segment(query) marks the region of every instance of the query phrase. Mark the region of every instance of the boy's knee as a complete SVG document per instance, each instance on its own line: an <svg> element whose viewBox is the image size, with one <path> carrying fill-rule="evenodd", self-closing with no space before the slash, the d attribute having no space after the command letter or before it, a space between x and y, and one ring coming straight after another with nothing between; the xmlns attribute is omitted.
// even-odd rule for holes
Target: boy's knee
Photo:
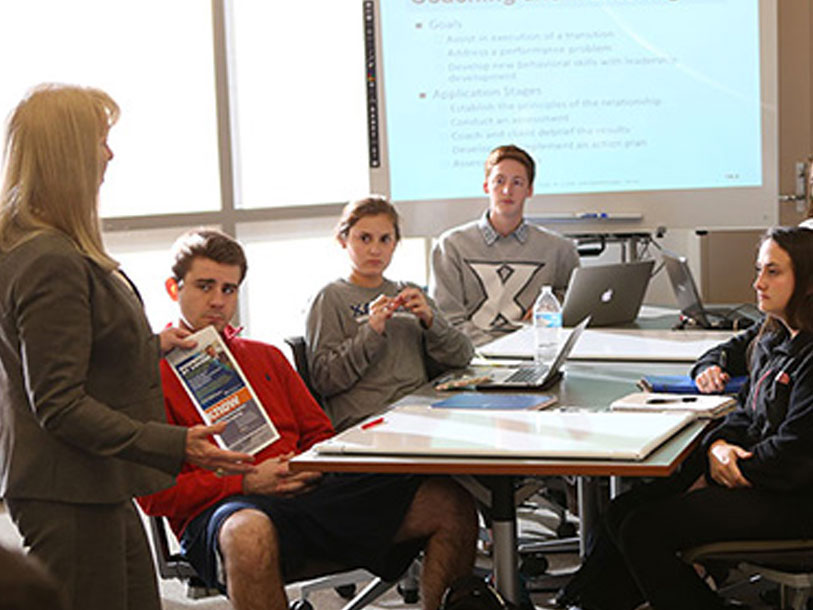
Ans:
<svg viewBox="0 0 813 610"><path fill-rule="evenodd" d="M429 505L436 508L436 512L445 528L463 532L470 530L476 531L477 523L476 507L473 498L465 489L452 479L444 477L427 480L424 484L430 487L430 500Z"/></svg>
<svg viewBox="0 0 813 610"><path fill-rule="evenodd" d="M452 478L446 477L440 477L442 478L430 479L430 481L436 484L444 495L456 506L462 509L468 509L475 510L475 505L471 494Z"/></svg>
<svg viewBox="0 0 813 610"><path fill-rule="evenodd" d="M237 512L228 517L221 527L218 539L220 550L227 562L232 561L256 565L260 562L267 562L277 554L277 537L275 528L268 516L258 510L246 509Z"/></svg>
<svg viewBox="0 0 813 610"><path fill-rule="evenodd" d="M396 540L433 536L440 533L451 535L449 537L465 538L465 534L470 531L476 532L477 523L474 502L468 493L452 480L444 477L426 479L420 486L405 517Z"/></svg>

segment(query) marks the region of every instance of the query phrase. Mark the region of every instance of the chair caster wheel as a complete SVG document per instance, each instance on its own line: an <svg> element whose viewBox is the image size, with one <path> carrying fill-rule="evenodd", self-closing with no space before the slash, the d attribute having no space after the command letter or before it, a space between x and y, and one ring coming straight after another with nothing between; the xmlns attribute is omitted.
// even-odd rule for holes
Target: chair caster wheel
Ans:
<svg viewBox="0 0 813 610"><path fill-rule="evenodd" d="M410 604L417 604L419 600L419 594L418 589L404 589L401 585L397 585L396 589L403 599L405 603Z"/></svg>
<svg viewBox="0 0 813 610"><path fill-rule="evenodd" d="M559 524L556 529L557 536L561 538L566 538L575 537L577 534L577 529L576 525L570 522L565 521Z"/></svg>
<svg viewBox="0 0 813 610"><path fill-rule="evenodd" d="M342 598L346 600L350 600L355 596L356 592L356 584L349 584L336 587L335 588L336 593Z"/></svg>
<svg viewBox="0 0 813 610"><path fill-rule="evenodd" d="M293 602L289 605L289 610L314 610L313 605L307 600L303 600L301 599Z"/></svg>
<svg viewBox="0 0 813 610"><path fill-rule="evenodd" d="M547 557L540 553L536 553L527 556L522 559L519 569L520 572L527 577L533 577L541 575L545 573L549 566L549 563Z"/></svg>

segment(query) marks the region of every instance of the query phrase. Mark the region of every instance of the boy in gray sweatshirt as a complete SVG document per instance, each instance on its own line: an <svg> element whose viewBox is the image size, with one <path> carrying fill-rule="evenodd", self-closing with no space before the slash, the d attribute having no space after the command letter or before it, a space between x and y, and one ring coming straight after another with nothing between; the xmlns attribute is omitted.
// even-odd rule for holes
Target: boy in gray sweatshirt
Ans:
<svg viewBox="0 0 813 610"><path fill-rule="evenodd" d="M432 250L430 293L443 313L452 324L468 335L475 345L481 345L516 329L519 322L529 318L531 309L543 285L551 285L560 297L566 288L572 270L580 265L575 243L554 232L526 222L524 218L524 203L533 193L535 163L528 153L512 144L493 149L486 161L484 191L489 197L489 207L481 218L443 232Z"/></svg>

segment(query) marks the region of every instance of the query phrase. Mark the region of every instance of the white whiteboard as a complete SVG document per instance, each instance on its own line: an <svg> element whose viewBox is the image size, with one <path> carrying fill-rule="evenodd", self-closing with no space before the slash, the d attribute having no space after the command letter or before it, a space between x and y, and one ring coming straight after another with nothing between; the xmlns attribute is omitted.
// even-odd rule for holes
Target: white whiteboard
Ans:
<svg viewBox="0 0 813 610"><path fill-rule="evenodd" d="M691 413L652 413L568 411L496 411L488 412L458 409L434 409L430 407L398 407L385 413L382 422L368 428L355 427L315 446L317 453L336 454L490 457L509 457L623 459L641 460L663 442L675 434L695 417Z"/></svg>

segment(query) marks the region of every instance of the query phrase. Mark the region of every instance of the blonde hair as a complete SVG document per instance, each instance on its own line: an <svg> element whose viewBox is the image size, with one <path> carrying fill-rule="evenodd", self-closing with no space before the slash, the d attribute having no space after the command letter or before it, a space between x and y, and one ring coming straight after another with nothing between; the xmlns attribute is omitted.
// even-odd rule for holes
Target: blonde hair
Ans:
<svg viewBox="0 0 813 610"><path fill-rule="evenodd" d="M0 251L7 251L42 231L55 230L67 235L81 252L105 269L114 270L119 264L108 255L103 246L98 208L98 195L102 177L101 146L110 128L118 119L119 107L109 95L99 89L57 84L42 84L32 89L13 111L7 123L2 186L0 190Z"/></svg>

